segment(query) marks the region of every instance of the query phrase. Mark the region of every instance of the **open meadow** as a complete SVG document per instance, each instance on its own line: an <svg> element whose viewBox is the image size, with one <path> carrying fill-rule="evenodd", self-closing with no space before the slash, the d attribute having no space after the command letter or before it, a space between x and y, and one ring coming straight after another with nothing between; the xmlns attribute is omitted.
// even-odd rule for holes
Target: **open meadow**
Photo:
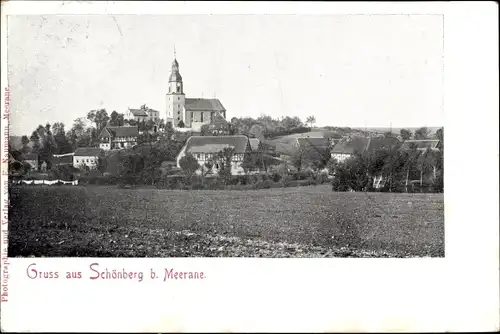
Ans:
<svg viewBox="0 0 500 334"><path fill-rule="evenodd" d="M353 193L332 192L330 185L241 191L122 189L116 187L92 186L14 186L10 188L9 231L9 256L84 257L361 257L444 257L444 211L443 194Z"/></svg>

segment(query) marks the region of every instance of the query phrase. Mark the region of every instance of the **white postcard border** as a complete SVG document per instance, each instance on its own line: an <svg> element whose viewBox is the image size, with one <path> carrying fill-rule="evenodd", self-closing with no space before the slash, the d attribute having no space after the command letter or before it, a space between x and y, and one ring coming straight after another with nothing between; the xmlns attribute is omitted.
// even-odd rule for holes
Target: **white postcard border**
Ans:
<svg viewBox="0 0 500 334"><path fill-rule="evenodd" d="M494 2L471 3L278 3L198 2L194 3L124 2L38 2L2 2L2 69L6 69L6 13L14 15L44 13L133 14L159 13L180 14L234 13L383 14L401 13L445 14L445 121L447 148L445 155L445 182L446 258L440 259L119 259L30 259L10 258L6 267L2 258L2 282L7 271L9 300L1 306L1 326L3 331L115 331L149 331L153 332L184 331L485 331L498 329L499 292L498 287L498 26L497 6ZM197 281L129 281L123 282L83 280L35 281L27 279L26 268L31 262L46 270L83 271L88 277L90 264L99 263L103 267L149 272L153 268L160 273L166 268L204 271L208 279ZM482 176L488 180L481 183L476 191L465 192L462 182L473 182L465 174L470 155L482 160ZM4 157L6 119L2 118L2 203L4 203L5 162ZM6 111L7 71L1 70L3 116ZM2 209L2 257L4 253L4 213ZM468 131L479 131L481 137L472 139Z"/></svg>

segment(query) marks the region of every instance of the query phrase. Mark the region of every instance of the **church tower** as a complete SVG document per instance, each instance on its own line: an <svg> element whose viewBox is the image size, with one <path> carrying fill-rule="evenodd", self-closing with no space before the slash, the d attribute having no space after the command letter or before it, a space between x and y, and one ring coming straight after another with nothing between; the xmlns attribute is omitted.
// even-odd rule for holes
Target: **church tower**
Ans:
<svg viewBox="0 0 500 334"><path fill-rule="evenodd" d="M179 65L176 59L175 50L174 48L174 60L172 64L171 73L169 79L169 90L166 96L167 107L166 110L166 122L171 122L174 127L178 127L180 121L186 125L185 114L185 95L183 91L183 85L182 78L179 71Z"/></svg>

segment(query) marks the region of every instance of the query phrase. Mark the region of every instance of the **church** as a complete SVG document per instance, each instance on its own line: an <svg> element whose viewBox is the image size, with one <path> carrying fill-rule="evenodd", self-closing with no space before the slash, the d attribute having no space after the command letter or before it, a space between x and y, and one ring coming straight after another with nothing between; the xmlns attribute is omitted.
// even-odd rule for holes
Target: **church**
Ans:
<svg viewBox="0 0 500 334"><path fill-rule="evenodd" d="M190 129L195 132L199 132L204 124L210 124L213 119L222 117L226 120L226 110L219 99L191 98L186 98L183 88L183 81L179 69L179 64L174 55L174 59L168 84L169 90L166 96L166 123L171 122L174 128L185 128Z"/></svg>

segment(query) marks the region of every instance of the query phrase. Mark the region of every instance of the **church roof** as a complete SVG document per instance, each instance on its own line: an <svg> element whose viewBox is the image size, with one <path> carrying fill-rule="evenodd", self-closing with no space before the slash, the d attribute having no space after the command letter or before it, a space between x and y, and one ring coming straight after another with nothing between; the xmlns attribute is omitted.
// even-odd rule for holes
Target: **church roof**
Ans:
<svg viewBox="0 0 500 334"><path fill-rule="evenodd" d="M220 111L218 112L226 111L219 99L215 99L193 98L186 98L185 101L185 109L191 111Z"/></svg>
<svg viewBox="0 0 500 334"><path fill-rule="evenodd" d="M232 147L235 149L235 153L245 153L249 145L248 137L241 135L237 135L233 136L191 136L187 141L185 145L185 152L204 153L215 153L221 150L225 147Z"/></svg>

